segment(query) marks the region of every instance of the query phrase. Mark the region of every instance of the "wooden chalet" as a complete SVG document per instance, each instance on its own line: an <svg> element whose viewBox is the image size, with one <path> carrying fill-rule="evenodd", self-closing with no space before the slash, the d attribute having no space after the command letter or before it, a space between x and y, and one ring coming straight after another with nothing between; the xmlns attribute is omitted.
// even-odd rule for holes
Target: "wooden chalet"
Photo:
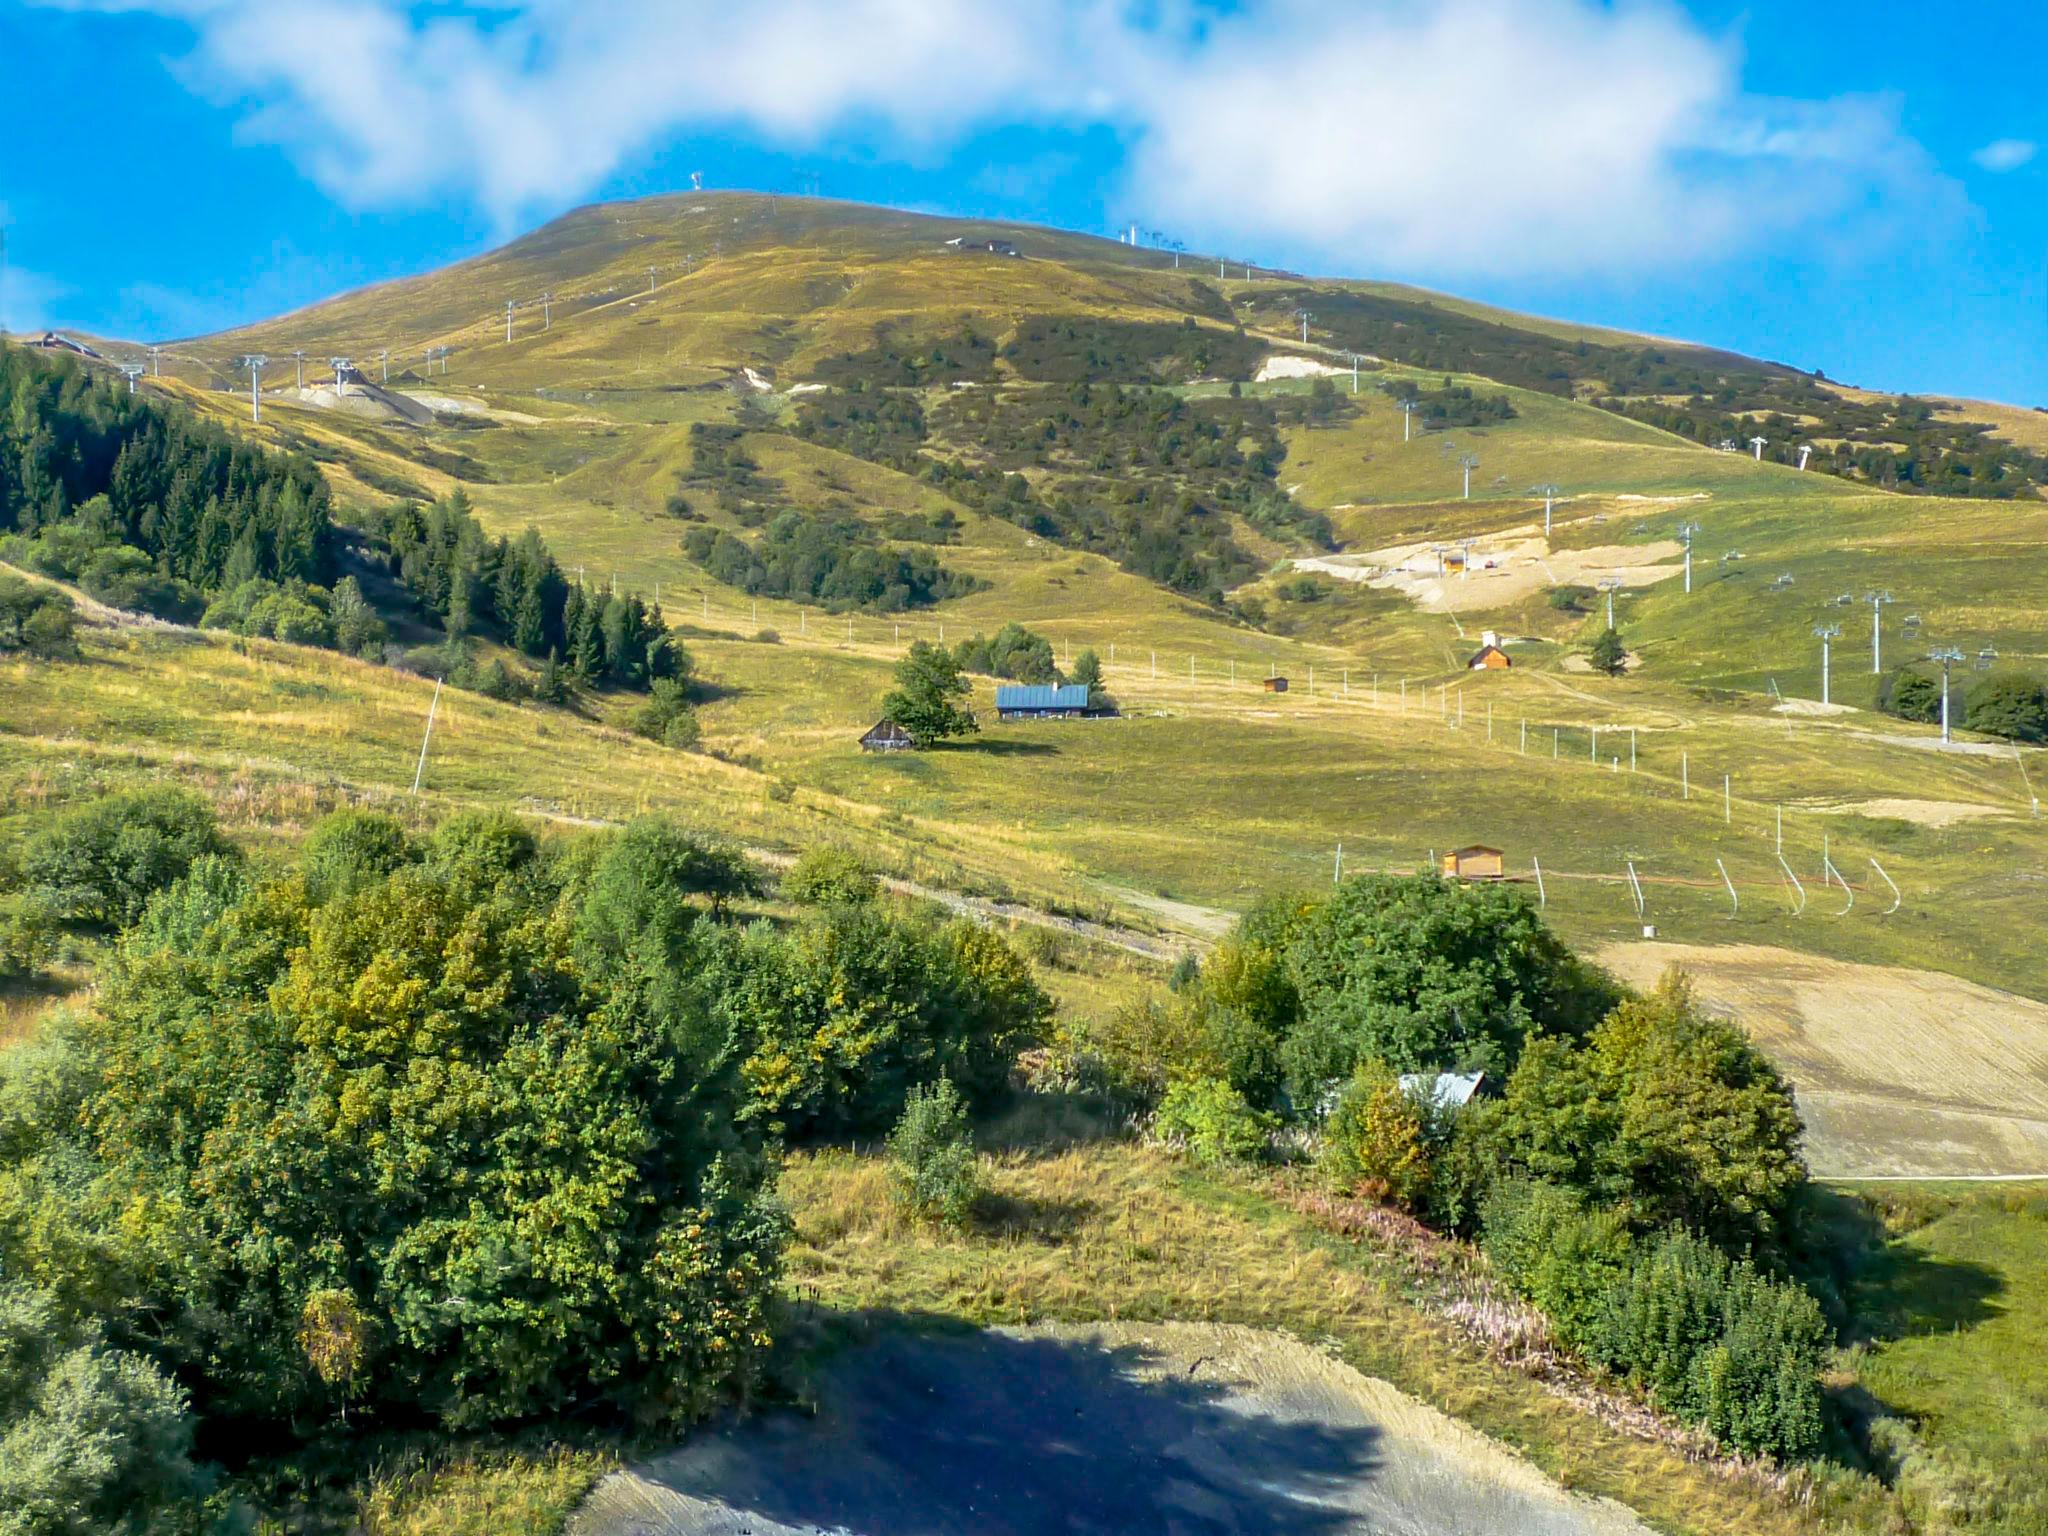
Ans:
<svg viewBox="0 0 2048 1536"><path fill-rule="evenodd" d="M892 719L883 718L859 739L861 750L869 752L888 752L914 749L915 743L909 733Z"/></svg>
<svg viewBox="0 0 2048 1536"><path fill-rule="evenodd" d="M1466 880L1499 880L1504 878L1504 854L1501 850L1483 845L1471 845L1443 854L1441 858L1441 872L1445 877Z"/></svg>
<svg viewBox="0 0 2048 1536"><path fill-rule="evenodd" d="M1262 681L1265 691L1276 693L1286 693L1289 689L1289 679L1284 676L1273 676Z"/></svg>

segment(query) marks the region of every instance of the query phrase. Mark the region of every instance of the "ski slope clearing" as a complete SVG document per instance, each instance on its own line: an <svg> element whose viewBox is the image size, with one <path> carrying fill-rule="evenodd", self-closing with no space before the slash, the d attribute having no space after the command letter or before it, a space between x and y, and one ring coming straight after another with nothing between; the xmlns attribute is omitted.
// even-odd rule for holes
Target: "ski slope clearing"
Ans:
<svg viewBox="0 0 2048 1536"><path fill-rule="evenodd" d="M671 1455L605 1479L569 1527L570 1536L792 1536L822 1531L856 1533L970 1532L1006 1536L1171 1532L1181 1536L1399 1532L1417 1536L1512 1530L1522 1536L1631 1536L1649 1529L1621 1505L1569 1493L1494 1441L1286 1336L1243 1327L1173 1323L1051 1326L933 1333L894 1328L827 1365L814 1419L781 1411L705 1433Z"/></svg>
<svg viewBox="0 0 2048 1536"><path fill-rule="evenodd" d="M1600 959L1630 984L1649 985L1672 963L1686 968L1706 1004L1737 1019L1793 1082L1806 1127L1808 1160L1817 1178L1935 1177L2048 1174L2048 1005L1937 972L1842 962L1774 947L1626 943L1604 949Z"/></svg>

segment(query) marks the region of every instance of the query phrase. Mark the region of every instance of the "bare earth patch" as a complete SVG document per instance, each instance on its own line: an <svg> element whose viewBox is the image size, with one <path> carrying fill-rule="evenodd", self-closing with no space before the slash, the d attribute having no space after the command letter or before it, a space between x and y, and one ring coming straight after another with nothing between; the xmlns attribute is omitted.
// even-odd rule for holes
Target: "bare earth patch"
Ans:
<svg viewBox="0 0 2048 1536"><path fill-rule="evenodd" d="M1397 591L1428 612L1461 612L1512 605L1551 587L1613 580L1627 586L1647 586L1682 573L1682 547L1673 540L1553 550L1541 534L1527 535L1517 530L1477 542L1472 552L1473 568L1464 574L1439 574L1438 559L1429 541L1396 545L1356 555L1298 561L1296 567Z"/></svg>
<svg viewBox="0 0 2048 1536"><path fill-rule="evenodd" d="M822 1531L862 1536L932 1533L1045 1536L1159 1532L1183 1536L1399 1532L1412 1536L1514 1531L1519 1536L1637 1536L1648 1529L1623 1505L1569 1493L1499 1443L1287 1336L1238 1326L1171 1322L933 1331L892 1328L827 1365L815 1418L780 1411L707 1431L660 1460L607 1477L569 1526L569 1536L805 1536Z"/></svg>
<svg viewBox="0 0 2048 1536"><path fill-rule="evenodd" d="M1822 717L1846 715L1855 712L1852 706L1808 699L1790 698L1781 700L1773 706L1773 713L1806 717Z"/></svg>
<svg viewBox="0 0 2048 1536"><path fill-rule="evenodd" d="M1599 958L1625 980L1648 986L1674 963L1691 973L1703 1003L1740 1023L1792 1081L1807 1128L1807 1158L1821 1177L1956 1176L2048 1174L2048 1005L1941 973L1843 962L1765 946L1703 946L1638 942L1609 946Z"/></svg>
<svg viewBox="0 0 2048 1536"><path fill-rule="evenodd" d="M1941 829L1979 819L2004 817L2014 814L2007 808L1972 802L1941 801L1900 798L1880 798L1871 800L1818 805L1814 808L1822 811L1899 820L1935 829Z"/></svg>

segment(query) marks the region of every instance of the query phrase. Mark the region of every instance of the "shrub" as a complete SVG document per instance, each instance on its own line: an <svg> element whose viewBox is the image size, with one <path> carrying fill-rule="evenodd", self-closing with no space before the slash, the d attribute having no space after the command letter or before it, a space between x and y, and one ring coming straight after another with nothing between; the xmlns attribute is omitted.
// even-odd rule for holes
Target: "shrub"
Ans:
<svg viewBox="0 0 2048 1536"><path fill-rule="evenodd" d="M955 1226L965 1223L982 1191L981 1174L973 1146L966 1104L955 1085L943 1078L930 1086L912 1086L889 1141L890 1181L893 1194L904 1207L921 1218Z"/></svg>
<svg viewBox="0 0 2048 1536"><path fill-rule="evenodd" d="M648 698L636 708L631 717L631 728L639 735L677 749L687 749L698 745L701 733L694 709L690 705L686 685L674 678L658 678L651 684Z"/></svg>
<svg viewBox="0 0 2048 1536"><path fill-rule="evenodd" d="M1167 1090L1152 1118L1152 1134L1158 1139L1183 1150L1197 1162L1212 1164L1255 1160L1265 1153L1271 1128L1271 1117L1254 1110L1234 1087L1216 1078L1199 1078L1174 1084Z"/></svg>
<svg viewBox="0 0 2048 1536"><path fill-rule="evenodd" d="M2035 743L2048 741L2048 689L2038 677L2010 673L1986 678L1969 692L1963 720L1968 729L2015 740Z"/></svg>
<svg viewBox="0 0 2048 1536"><path fill-rule="evenodd" d="M782 892L791 902L813 906L858 905L872 901L880 890L880 880L855 851L841 846L821 843L805 850L782 878Z"/></svg>
<svg viewBox="0 0 2048 1536"><path fill-rule="evenodd" d="M349 809L330 814L311 830L301 851L299 867L311 900L318 904L347 895L380 881L414 857L402 825L386 814Z"/></svg>
<svg viewBox="0 0 2048 1536"><path fill-rule="evenodd" d="M1422 1208L1431 1183L1432 1128L1430 1111L1418 1098L1403 1091L1396 1074L1378 1061L1361 1063L1324 1124L1320 1163L1324 1175L1345 1191L1393 1201L1411 1212Z"/></svg>
<svg viewBox="0 0 2048 1536"><path fill-rule="evenodd" d="M1551 609L1563 612L1584 612L1586 604L1596 595L1593 588L1578 584L1565 584L1550 589L1547 599Z"/></svg>
<svg viewBox="0 0 2048 1536"><path fill-rule="evenodd" d="M58 659L76 656L74 605L69 597L55 590L38 586L13 575L0 574L0 652L21 651L42 660Z"/></svg>
<svg viewBox="0 0 2048 1536"><path fill-rule="evenodd" d="M1879 705L1881 709L1899 718L1926 723L1938 722L1941 712L1942 687L1938 678L1914 669L1902 669L1886 677L1880 691Z"/></svg>
<svg viewBox="0 0 2048 1536"><path fill-rule="evenodd" d="M106 928L123 927L138 916L151 894L173 883L201 856L233 852L219 833L211 808L196 795L168 787L117 794L73 809L29 842L21 857L21 874L30 888L42 894L60 919Z"/></svg>
<svg viewBox="0 0 2048 1536"><path fill-rule="evenodd" d="M164 1345L211 1417L275 1422L307 1414L358 1384L369 1412L459 1427L604 1406L651 1422L689 1419L760 1369L783 1237L719 993L733 942L703 916L674 862L636 856L670 846L639 826L593 844L591 871L577 880L538 879L530 833L476 817L434 839L428 856L313 907L296 879L251 887L191 940L163 945L154 916L121 947L84 1036L94 1069L83 1124L113 1186L132 1193L153 1277Z"/></svg>
<svg viewBox="0 0 2048 1536"><path fill-rule="evenodd" d="M1497 1183L1481 1204L1482 1247L1494 1269L1517 1291L1544 1312L1562 1340L1577 1348L1588 1340L1604 1315L1610 1293L1627 1273L1631 1247L1625 1221L1613 1211L1588 1210L1579 1193L1547 1182L1518 1179Z"/></svg>
<svg viewBox="0 0 2048 1536"><path fill-rule="evenodd" d="M104 1531L154 1536L192 1528L191 1501L204 1487L189 1457L193 1431L184 1394L151 1363L137 1355L107 1347L96 1326L71 1320L51 1292L20 1284L0 1284L0 1527L13 1536L83 1536Z"/></svg>

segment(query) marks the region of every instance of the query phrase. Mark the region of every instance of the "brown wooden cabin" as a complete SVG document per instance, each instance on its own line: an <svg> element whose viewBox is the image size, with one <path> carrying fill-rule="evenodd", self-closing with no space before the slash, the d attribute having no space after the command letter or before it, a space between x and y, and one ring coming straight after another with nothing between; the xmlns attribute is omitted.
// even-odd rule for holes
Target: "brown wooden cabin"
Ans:
<svg viewBox="0 0 2048 1536"><path fill-rule="evenodd" d="M1512 660L1504 650L1496 644L1487 643L1467 663L1468 669L1474 670L1491 669L1505 669L1512 666Z"/></svg>
<svg viewBox="0 0 2048 1536"><path fill-rule="evenodd" d="M914 749L915 744L909 733L892 719L884 718L860 738L860 746L863 751L882 752Z"/></svg>
<svg viewBox="0 0 2048 1536"><path fill-rule="evenodd" d="M1274 676L1263 680L1263 686L1266 692L1285 693L1289 688L1289 680L1284 676Z"/></svg>
<svg viewBox="0 0 2048 1536"><path fill-rule="evenodd" d="M1504 856L1502 850L1482 845L1472 845L1443 854L1441 858L1441 872L1445 877L1466 880L1498 880L1504 878Z"/></svg>

